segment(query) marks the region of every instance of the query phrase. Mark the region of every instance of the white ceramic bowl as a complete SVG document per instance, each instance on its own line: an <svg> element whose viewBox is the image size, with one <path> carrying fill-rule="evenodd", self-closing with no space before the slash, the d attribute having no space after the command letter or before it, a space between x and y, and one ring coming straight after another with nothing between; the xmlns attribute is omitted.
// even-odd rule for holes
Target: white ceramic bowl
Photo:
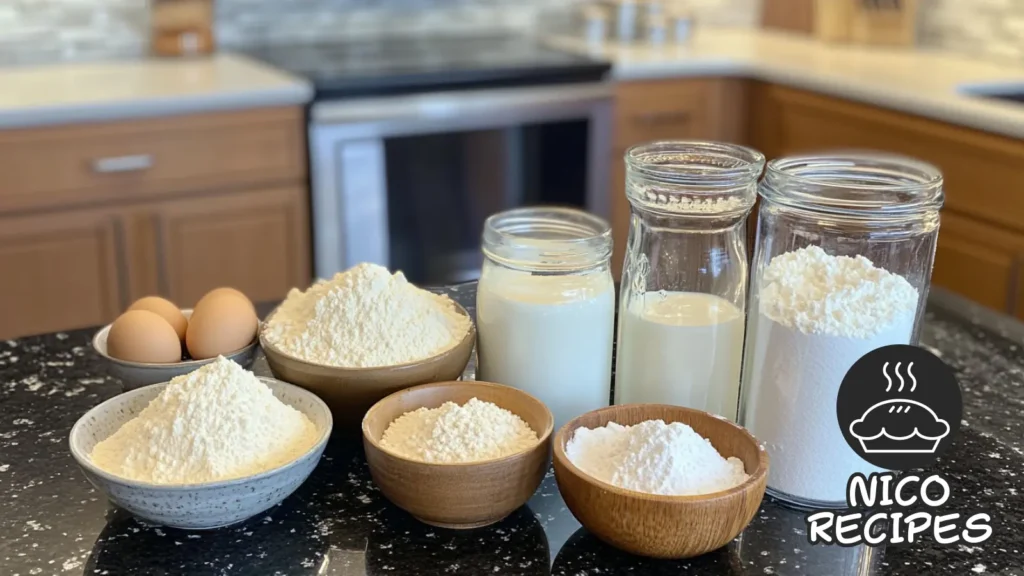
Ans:
<svg viewBox="0 0 1024 576"><path fill-rule="evenodd" d="M216 358L183 361L176 363L138 363L114 358L107 353L107 338L112 324L108 324L96 333L92 341L93 349L107 361L107 370L110 375L121 380L127 390L133 390L140 387L168 381L174 377L192 372L202 366L213 362ZM255 358L259 340L258 335L250 344L239 350L224 355L224 357L237 363L247 369L251 368ZM183 309L182 313L188 319L192 314L192 309Z"/></svg>
<svg viewBox="0 0 1024 576"><path fill-rule="evenodd" d="M164 383L143 387L114 397L89 410L72 428L70 436L70 450L90 483L117 505L147 521L175 528L188 529L210 529L238 523L258 514L281 502L298 488L316 467L330 435L333 422L328 406L314 394L296 386L272 379L261 377L278 399L305 414L315 425L319 436L314 446L294 460L277 468L247 477L215 482L171 486L145 483L116 476L95 466L89 456L96 444L108 437L145 408L169 383Z"/></svg>

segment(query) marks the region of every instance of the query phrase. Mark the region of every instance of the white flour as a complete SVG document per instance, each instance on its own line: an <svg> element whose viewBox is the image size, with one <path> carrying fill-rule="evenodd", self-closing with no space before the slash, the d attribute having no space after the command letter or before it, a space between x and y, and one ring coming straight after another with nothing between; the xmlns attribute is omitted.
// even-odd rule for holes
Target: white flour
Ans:
<svg viewBox="0 0 1024 576"><path fill-rule="evenodd" d="M629 490L662 495L694 495L710 493L728 489L744 482L749 476L745 473L742 461L735 457L723 458L706 438L702 437L686 424L675 422L667 425L661 420L651 420L632 426L622 426L613 422L596 429L578 428L566 446L566 455L572 463L586 473L600 480Z"/></svg>
<svg viewBox="0 0 1024 576"><path fill-rule="evenodd" d="M382 437L381 446L390 451L405 457L426 462L450 463L479 461L504 457L534 446L539 440L535 432L517 415L492 403L472 398L463 406L448 401L436 409L420 408L402 415L389 425Z"/></svg>
<svg viewBox="0 0 1024 576"><path fill-rule="evenodd" d="M909 343L913 331L919 292L900 276L876 267L867 258L834 257L817 247L807 247L778 256L769 263L761 283L758 314L750 314L743 383L744 391L743 423L766 447L771 458L768 487L779 494L816 504L844 503L847 480L855 472L866 474L880 470L866 463L847 445L836 422L835 406L841 381L854 362L868 352L885 345Z"/></svg>
<svg viewBox="0 0 1024 576"><path fill-rule="evenodd" d="M422 290L409 283L401 272L392 275L383 267L372 264L360 264L327 280L318 282L304 292L293 289L265 328L264 337L283 352L315 364L356 368L388 366L409 363L436 355L455 346L464 338L470 327L470 319L458 312L450 298Z"/></svg>
<svg viewBox="0 0 1024 576"><path fill-rule="evenodd" d="M305 415L278 400L267 386L236 363L219 357L216 361L188 374L176 377L146 408L112 435L95 446L89 458L99 467L118 476L155 484L189 484L232 479L262 472L282 465L296 458L313 446L318 436L315 426Z"/></svg>

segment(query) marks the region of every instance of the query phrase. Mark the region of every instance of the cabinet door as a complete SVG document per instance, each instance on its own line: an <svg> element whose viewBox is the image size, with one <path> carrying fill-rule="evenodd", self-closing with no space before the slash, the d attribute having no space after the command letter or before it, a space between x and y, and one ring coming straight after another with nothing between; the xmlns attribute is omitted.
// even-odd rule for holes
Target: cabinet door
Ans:
<svg viewBox="0 0 1024 576"><path fill-rule="evenodd" d="M122 217L118 212L84 210L37 216L15 216L0 219L0 339L98 325L111 321L126 304L123 227Z"/></svg>
<svg viewBox="0 0 1024 576"><path fill-rule="evenodd" d="M1024 250L1024 236L951 213L943 214L932 284L949 289L979 303L1000 311L1020 314L1022 310L1016 310L1020 258Z"/></svg>
<svg viewBox="0 0 1024 576"><path fill-rule="evenodd" d="M183 307L190 307L210 289L220 286L232 286L242 291L255 302L282 299L291 287L305 288L310 281L309 218L305 188L287 187L272 189L243 191L221 195L183 199L157 205L155 217L158 284L162 293Z"/></svg>

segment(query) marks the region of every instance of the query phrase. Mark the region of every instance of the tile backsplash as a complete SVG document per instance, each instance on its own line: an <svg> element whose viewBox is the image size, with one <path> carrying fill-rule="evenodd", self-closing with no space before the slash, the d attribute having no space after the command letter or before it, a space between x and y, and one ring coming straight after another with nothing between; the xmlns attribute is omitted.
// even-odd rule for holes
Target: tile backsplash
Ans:
<svg viewBox="0 0 1024 576"><path fill-rule="evenodd" d="M448 33L457 34L499 29L535 30L538 22L550 22L549 13L563 13L581 0L216 0L218 42L227 47L266 42L310 41L383 34ZM141 55L147 51L149 0L0 0L0 64L62 60L92 60ZM925 0L919 24L920 44L981 56L1017 60L1024 58L1024 0ZM689 4L701 24L720 26L757 26L762 0L680 0Z"/></svg>

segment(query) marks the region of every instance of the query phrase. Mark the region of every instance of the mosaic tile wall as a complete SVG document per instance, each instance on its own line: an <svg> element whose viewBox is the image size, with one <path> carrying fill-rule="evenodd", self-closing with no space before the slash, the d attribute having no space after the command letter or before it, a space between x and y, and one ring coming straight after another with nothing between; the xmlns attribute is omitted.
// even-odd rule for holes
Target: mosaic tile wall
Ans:
<svg viewBox="0 0 1024 576"><path fill-rule="evenodd" d="M551 15L565 12L580 0L217 0L218 36L221 45L228 47L254 43L345 38L371 34L444 33L458 34L498 29L534 30L537 24L559 20ZM135 56L146 53L149 0L0 0L0 64L44 62L67 59L88 60ZM921 44L986 57L1015 60L1024 59L1024 0L925 0L927 9L922 11L919 28ZM701 23L719 26L752 26L757 24L761 0L681 0L689 3Z"/></svg>

